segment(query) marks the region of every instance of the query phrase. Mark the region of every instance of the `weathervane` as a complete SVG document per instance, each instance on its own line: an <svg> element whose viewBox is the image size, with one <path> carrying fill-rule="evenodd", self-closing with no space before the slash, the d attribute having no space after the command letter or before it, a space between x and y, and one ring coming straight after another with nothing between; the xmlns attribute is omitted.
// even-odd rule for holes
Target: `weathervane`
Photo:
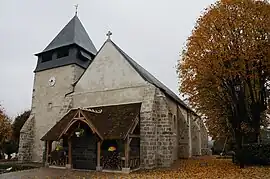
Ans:
<svg viewBox="0 0 270 179"><path fill-rule="evenodd" d="M78 4L74 5L75 7L75 15L77 15L78 9Z"/></svg>
<svg viewBox="0 0 270 179"><path fill-rule="evenodd" d="M111 31L107 31L109 32L105 35L109 37L108 38L109 40L112 34L112 32Z"/></svg>

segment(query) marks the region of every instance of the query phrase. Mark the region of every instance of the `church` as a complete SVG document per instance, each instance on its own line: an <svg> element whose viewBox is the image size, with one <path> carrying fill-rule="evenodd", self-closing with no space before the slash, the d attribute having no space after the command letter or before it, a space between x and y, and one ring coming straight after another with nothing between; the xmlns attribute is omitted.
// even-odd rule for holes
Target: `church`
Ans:
<svg viewBox="0 0 270 179"><path fill-rule="evenodd" d="M151 169L159 167L170 167L177 159L209 154L207 130L201 118L174 93L123 51L111 38L112 33L108 31L108 37L99 50L97 50L78 17L77 13L43 51L37 54L37 63L35 71L32 99L31 114L21 130L20 137L18 160L43 163L48 167L105 171L116 171L128 173L140 169Z"/></svg>

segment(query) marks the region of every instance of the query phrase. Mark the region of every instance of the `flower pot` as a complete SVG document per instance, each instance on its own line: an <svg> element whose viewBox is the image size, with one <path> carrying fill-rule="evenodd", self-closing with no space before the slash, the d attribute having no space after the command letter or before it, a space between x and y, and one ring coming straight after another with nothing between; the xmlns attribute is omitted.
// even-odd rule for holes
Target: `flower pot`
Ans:
<svg viewBox="0 0 270 179"><path fill-rule="evenodd" d="M77 135L75 136L80 137L80 132L79 131L74 133Z"/></svg>

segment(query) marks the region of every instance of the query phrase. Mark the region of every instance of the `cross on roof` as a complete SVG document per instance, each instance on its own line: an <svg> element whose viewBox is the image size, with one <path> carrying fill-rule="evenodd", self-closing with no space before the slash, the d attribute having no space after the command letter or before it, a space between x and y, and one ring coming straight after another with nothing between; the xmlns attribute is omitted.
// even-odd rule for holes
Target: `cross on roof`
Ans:
<svg viewBox="0 0 270 179"><path fill-rule="evenodd" d="M112 32L111 31L107 31L109 32L105 35L109 37L108 38L109 40L112 34Z"/></svg>
<svg viewBox="0 0 270 179"><path fill-rule="evenodd" d="M75 15L77 15L78 9L78 4L74 5L75 7Z"/></svg>

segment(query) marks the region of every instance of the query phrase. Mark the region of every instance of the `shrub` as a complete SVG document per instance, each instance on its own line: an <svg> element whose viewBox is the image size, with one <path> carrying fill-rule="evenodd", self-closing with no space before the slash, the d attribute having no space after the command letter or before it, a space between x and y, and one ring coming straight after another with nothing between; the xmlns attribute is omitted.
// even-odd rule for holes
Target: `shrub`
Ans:
<svg viewBox="0 0 270 179"><path fill-rule="evenodd" d="M270 144L247 144L243 145L242 153L245 166L246 165L269 165L270 163ZM236 153L236 158L237 160L239 154ZM238 163L237 161L236 163Z"/></svg>
<svg viewBox="0 0 270 179"><path fill-rule="evenodd" d="M12 152L13 153L17 153L18 149L18 146L16 142L12 140L8 141L3 144L3 152L7 154L8 155L8 159L12 158L11 157Z"/></svg>

